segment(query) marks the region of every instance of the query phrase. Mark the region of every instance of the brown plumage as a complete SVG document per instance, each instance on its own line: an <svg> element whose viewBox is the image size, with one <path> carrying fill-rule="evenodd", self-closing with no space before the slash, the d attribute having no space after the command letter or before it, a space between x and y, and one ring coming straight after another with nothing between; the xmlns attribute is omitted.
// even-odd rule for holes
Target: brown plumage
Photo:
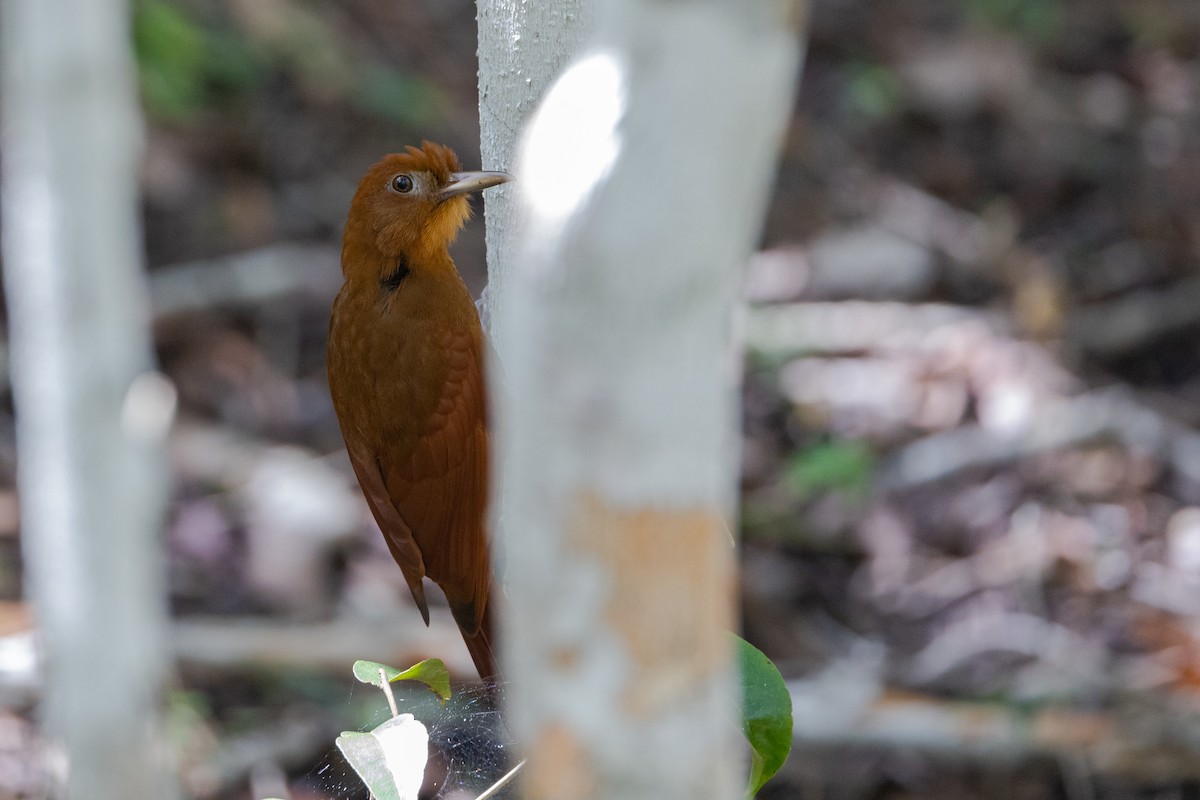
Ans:
<svg viewBox="0 0 1200 800"><path fill-rule="evenodd" d="M506 173L461 173L456 155L449 148L425 141L421 147L386 156L366 173L352 201L343 237L342 260L344 283L333 305L328 344L328 377L335 410L361 488L425 620L429 619L422 578L427 576L442 589L482 678L489 681L497 676L490 629L491 570L485 525L488 496L488 437L483 334L473 302L447 250L470 215L468 194L508 180Z"/></svg>

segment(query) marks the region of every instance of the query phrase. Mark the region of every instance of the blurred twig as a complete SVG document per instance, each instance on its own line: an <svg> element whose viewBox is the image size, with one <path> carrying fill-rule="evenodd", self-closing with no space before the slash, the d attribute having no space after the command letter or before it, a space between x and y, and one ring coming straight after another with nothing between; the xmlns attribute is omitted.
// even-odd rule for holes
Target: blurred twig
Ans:
<svg viewBox="0 0 1200 800"><path fill-rule="evenodd" d="M181 312L261 303L297 294L328 300L332 299L341 281L339 253L335 247L284 243L219 258L180 264L156 269L149 278L153 313L158 317Z"/></svg>
<svg viewBox="0 0 1200 800"><path fill-rule="evenodd" d="M868 684L856 692L831 692L824 672L813 679L789 684L795 706L809 716L820 715L820 724L797 724L794 738L799 749L853 746L904 750L946 760L988 764L1021 763L1043 758L1082 758L1094 771L1115 777L1151 779L1161 782L1200 777L1200 763L1195 756L1200 740L1188 715L1194 713L1185 697L1161 698L1160 704L1136 706L1132 703L1110 711L1084 711L1047 706L1032 710L993 703L947 701L936 697L885 690Z"/></svg>
<svg viewBox="0 0 1200 800"><path fill-rule="evenodd" d="M1142 404L1127 390L1115 387L1064 400L1041 411L1026 428L1008 433L993 432L977 425L969 425L923 437L901 448L887 463L880 476L880 485L888 489L904 489L945 479L972 468L995 468L1024 457L1053 450L1107 439L1120 442L1135 451L1155 453L1189 481L1200 483L1200 434Z"/></svg>
<svg viewBox="0 0 1200 800"><path fill-rule="evenodd" d="M1002 317L959 306L940 304L908 304L897 302L844 301L840 302L811 302L752 307L746 312L745 343L750 350L771 356L787 356L803 354L852 354L882 347L898 347L914 344L933 331L955 324L968 323L983 325L992 330L1005 330Z"/></svg>
<svg viewBox="0 0 1200 800"><path fill-rule="evenodd" d="M1067 320L1066 338L1092 354L1108 357L1122 356L1150 344L1158 338L1185 331L1200 324L1200 277L1194 277L1157 289L1148 289L1123 295L1111 301L1078 309Z"/></svg>
<svg viewBox="0 0 1200 800"><path fill-rule="evenodd" d="M436 652L454 673L471 674L471 662L448 611L441 613L440 607L433 609L430 626L427 630L416 615L401 615L392 620L346 619L310 624L290 624L282 622L211 619L190 619L178 621L171 627L177 662L184 668L230 670L280 666L349 672L350 666L357 658L397 664L419 661L425 653Z"/></svg>

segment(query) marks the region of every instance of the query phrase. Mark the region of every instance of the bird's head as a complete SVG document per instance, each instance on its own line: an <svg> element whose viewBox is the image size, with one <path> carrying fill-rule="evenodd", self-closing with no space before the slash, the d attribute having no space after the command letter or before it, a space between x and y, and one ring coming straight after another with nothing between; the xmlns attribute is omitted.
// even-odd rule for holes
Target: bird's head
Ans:
<svg viewBox="0 0 1200 800"><path fill-rule="evenodd" d="M435 259L444 254L470 216L469 194L512 180L505 172L461 172L458 157L446 146L424 141L420 148L409 146L405 152L388 155L371 167L363 178L351 203L344 240L343 265L348 277L354 259L347 256L374 254L389 260L404 257L412 260Z"/></svg>

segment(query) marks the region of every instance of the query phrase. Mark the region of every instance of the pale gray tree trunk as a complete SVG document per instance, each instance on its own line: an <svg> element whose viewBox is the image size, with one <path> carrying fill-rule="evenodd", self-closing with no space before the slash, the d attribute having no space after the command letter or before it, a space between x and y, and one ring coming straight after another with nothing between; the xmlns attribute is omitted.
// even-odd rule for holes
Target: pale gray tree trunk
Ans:
<svg viewBox="0 0 1200 800"><path fill-rule="evenodd" d="M737 408L738 362L730 340L740 272L758 233L798 66L802 3L785 0L745 3L728 0L608 0L596 4L586 45L548 92L525 133L516 166L516 243L495 253L493 308L503 383L493 382L501 494L498 513L506 541L509 608L502 644L513 728L530 760L524 780L529 798L729 798L740 794L743 766L735 731L736 701L729 632L735 625L735 559L731 535L738 464ZM522 42L538 32L518 30Z"/></svg>
<svg viewBox="0 0 1200 800"><path fill-rule="evenodd" d="M484 169L512 170L520 134L549 85L580 47L584 37L591 29L593 0L557 0L553 2L530 2L526 0L477 0L479 55L479 93L482 165ZM488 191L485 208L488 273L489 277L488 299L483 309L490 322L502 329L504 322L489 312L503 304L503 294L516 240L515 194L508 185ZM500 335L494 326L491 333Z"/></svg>
<svg viewBox="0 0 1200 800"><path fill-rule="evenodd" d="M44 720L53 743L64 748L69 777L53 794L90 800L160 800L174 795L160 757L166 749L157 732L158 700L166 668L164 597L156 539L161 519L165 482L159 446L174 407L172 388L150 370L147 305L140 257L136 174L141 135L129 30L130 10L123 0L5 0L3 7L3 252L11 338L13 387L17 413L22 533L28 582L45 658Z"/></svg>

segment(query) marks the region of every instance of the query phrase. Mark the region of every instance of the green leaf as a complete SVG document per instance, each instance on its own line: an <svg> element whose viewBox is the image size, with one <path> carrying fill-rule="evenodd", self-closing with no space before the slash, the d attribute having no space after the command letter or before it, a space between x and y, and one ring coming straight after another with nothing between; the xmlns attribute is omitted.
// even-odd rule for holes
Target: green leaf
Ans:
<svg viewBox="0 0 1200 800"><path fill-rule="evenodd" d="M192 20L173 6L159 0L149 0L136 6L133 22L133 35L144 99L152 112L169 119L183 118L200 108L204 100L203 70L204 60L204 33Z"/></svg>
<svg viewBox="0 0 1200 800"><path fill-rule="evenodd" d="M1065 9L1061 0L969 0L965 4L968 18L976 24L1019 35L1036 44L1047 44L1060 35L1064 27Z"/></svg>
<svg viewBox="0 0 1200 800"><path fill-rule="evenodd" d="M173 3L162 0L141 0L134 5L133 36L143 100L150 115L161 119L186 123L199 112L219 101L219 92L233 93L262 82L268 73L267 55L241 35L208 27Z"/></svg>
<svg viewBox="0 0 1200 800"><path fill-rule="evenodd" d="M428 733L425 727L410 714L403 714L385 722L370 732L343 732L336 740L337 747L368 788L375 800L416 800L423 781L428 755Z"/></svg>
<svg viewBox="0 0 1200 800"><path fill-rule="evenodd" d="M902 100L900 82L895 73L887 66L883 64L860 61L854 62L847 66L849 96L855 107L866 116L875 119L885 118L896 112Z"/></svg>
<svg viewBox="0 0 1200 800"><path fill-rule="evenodd" d="M357 78L355 91L352 100L361 109L394 122L412 125L427 125L436 120L445 101L435 84L417 75L379 67L365 69Z"/></svg>
<svg viewBox="0 0 1200 800"><path fill-rule="evenodd" d="M838 490L860 497L866 494L869 488L874 467L874 458L871 451L864 443L853 440L835 440L815 443L795 453L787 468L785 479L787 486L800 497L805 498L826 490Z"/></svg>
<svg viewBox="0 0 1200 800"><path fill-rule="evenodd" d="M762 652L739 637L735 636L741 679L742 697L743 731L751 747L751 773L746 792L746 798L753 798L761 787L782 767L789 754L793 738L793 729L791 697L777 668Z"/></svg>
<svg viewBox="0 0 1200 800"><path fill-rule="evenodd" d="M402 680L413 680L422 683L438 696L443 703L451 697L450 683L448 670L440 659L432 658L420 662L405 670L399 669L373 661L359 660L353 664L354 677L361 682L381 687L380 670L384 671L387 682L391 683Z"/></svg>
<svg viewBox="0 0 1200 800"><path fill-rule="evenodd" d="M378 740L370 733L356 732L343 732L336 740L336 746L362 780L376 800L399 800L398 790L387 769L382 747Z"/></svg>

